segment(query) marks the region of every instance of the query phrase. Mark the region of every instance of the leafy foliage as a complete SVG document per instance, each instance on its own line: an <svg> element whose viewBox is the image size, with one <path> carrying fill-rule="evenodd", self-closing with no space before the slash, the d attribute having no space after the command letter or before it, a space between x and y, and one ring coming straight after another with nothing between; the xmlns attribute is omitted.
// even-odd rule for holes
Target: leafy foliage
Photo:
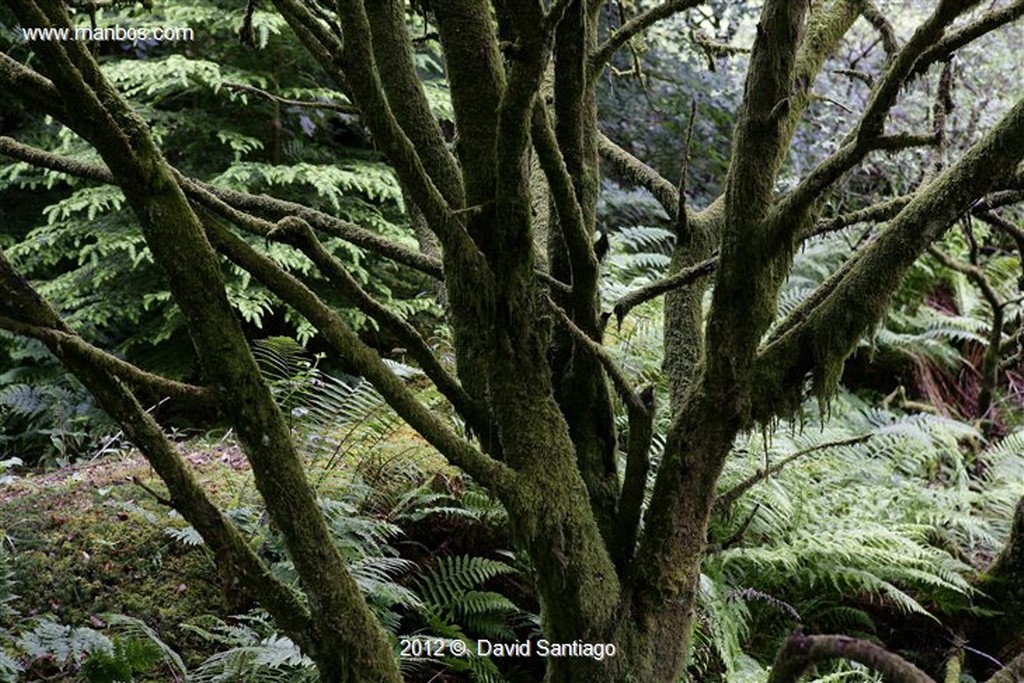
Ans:
<svg viewBox="0 0 1024 683"><path fill-rule="evenodd" d="M483 585L495 577L511 573L515 570L503 562L480 557L450 556L440 558L436 564L416 579L416 586L423 599L421 613L429 624L437 631L447 635L459 632L463 627L468 632L496 640L509 641L516 639L511 629L511 622L521 612L508 598L492 591L479 590Z"/></svg>
<svg viewBox="0 0 1024 683"><path fill-rule="evenodd" d="M9 457L17 457L24 462L50 466L66 463L77 457L95 452L115 429L113 422L97 408L88 392L75 380L63 374L53 357L37 342L14 343L14 349L11 354L12 361L22 364L0 375L0 451Z"/></svg>
<svg viewBox="0 0 1024 683"><path fill-rule="evenodd" d="M195 51L180 52L167 44L104 45L102 69L145 119L173 162L185 173L221 186L258 193L272 188L277 196L302 202L364 226L396 242L416 246L404 214L404 203L392 171L379 161L353 117L329 107L348 102L343 94L331 87L276 14L256 9L250 20L256 50L239 45L236 37L245 9L213 0L176 0L156 8L118 4L91 14L79 13L75 20L104 27L139 19L195 28ZM3 229L7 254L79 334L147 368L184 378L194 371L194 360L182 317L171 300L164 278L152 261L136 221L119 189L87 182L19 162L0 160L0 202L15 216ZM407 315L433 315L437 306L420 295L423 283L351 244L334 239L326 242L366 290ZM229 298L251 331L287 332L305 341L313 334L308 323L233 264L223 267ZM97 163L97 154L69 131L39 119L16 119L18 138L83 162ZM249 237L250 241L291 272L311 275L314 268L296 249ZM373 326L362 314L349 308L322 280L314 277L314 288L358 330ZM16 353L0 365L0 372L26 367L20 350L30 341L6 341ZM74 429L57 421L40 427L71 443L78 437ZM308 102L311 107L284 106L275 98ZM39 457L39 448L30 448L21 455L30 463ZM73 457L82 449L69 444L59 455ZM18 423L17 430L25 434L34 431Z"/></svg>
<svg viewBox="0 0 1024 683"><path fill-rule="evenodd" d="M199 683L216 683L240 680L259 682L281 682L296 683L311 682L317 679L311 660L300 652L297 646L289 639L276 633L273 627L263 615L251 615L236 617L231 625L219 619L206 619L213 622L207 625L189 624L186 628L225 648L204 662L190 674L190 680Z"/></svg>
<svg viewBox="0 0 1024 683"><path fill-rule="evenodd" d="M885 634L887 625L912 614L932 623L937 634L967 614L984 614L984 600L972 584L1006 540L1015 504L1024 493L1020 478L1024 433L992 434L967 419L931 408L927 394L921 401L846 390L824 408L810 402L793 420L739 439L725 467L709 534L711 546L699 585L699 614L689 672L693 680L763 680L780 643L797 625L809 632L838 632L875 639ZM970 350L989 345L991 311L975 286L960 273L931 261L920 262L900 293L887 322L862 342L868 363L897 360L947 373L969 372L978 357ZM635 380L654 383L658 400L666 394L659 363L662 305L655 300L631 312L620 329L611 324L604 337L611 353ZM799 254L779 305L791 311L845 261L857 244L856 231L822 236L809 242ZM659 250L657 229L627 227L613 240L604 286L606 306L624 293L661 276L664 267L626 269L618 265L637 263L632 254ZM875 680L870 674L849 665L819 671L820 680ZM1011 302L1016 272L996 267L989 277L997 290ZM650 456L655 470L664 444L665 410L660 410ZM966 261L971 246L954 233L940 247ZM949 289L956 297L952 306L938 305L934 293ZM920 390L907 374L907 394Z"/></svg>
<svg viewBox="0 0 1024 683"><path fill-rule="evenodd" d="M60 673L76 674L87 683L130 683L159 669L174 681L186 681L187 672L181 658L163 642L155 632L138 619L122 615L105 614L103 620L94 617L94 624L108 626L118 632L110 637L95 628L84 626L75 627L60 623L51 618L31 618L17 635L5 630L0 634L5 650L0 650L0 680L14 682L22 674L47 678Z"/></svg>

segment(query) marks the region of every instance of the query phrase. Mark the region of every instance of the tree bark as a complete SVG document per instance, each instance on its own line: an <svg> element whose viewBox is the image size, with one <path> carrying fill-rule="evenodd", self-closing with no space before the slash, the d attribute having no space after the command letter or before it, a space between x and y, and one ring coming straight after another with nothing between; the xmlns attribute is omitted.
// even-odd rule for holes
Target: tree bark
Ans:
<svg viewBox="0 0 1024 683"><path fill-rule="evenodd" d="M1024 653L1024 498L1020 499L1015 508L1010 536L1000 554L984 574L980 588L987 596L986 604L998 613L994 616L980 619L973 633L972 646L1005 662Z"/></svg>

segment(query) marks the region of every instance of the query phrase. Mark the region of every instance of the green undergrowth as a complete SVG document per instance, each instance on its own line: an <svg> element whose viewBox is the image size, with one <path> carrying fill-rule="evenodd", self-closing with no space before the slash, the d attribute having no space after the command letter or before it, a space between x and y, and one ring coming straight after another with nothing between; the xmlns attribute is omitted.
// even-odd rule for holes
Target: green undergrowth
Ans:
<svg viewBox="0 0 1024 683"><path fill-rule="evenodd" d="M213 680L224 665L256 673L294 668L297 681L309 673L309 664L289 641L263 622L254 599L233 582L222 580L210 552L193 529L164 503L166 489L138 452L118 454L45 473L23 472L0 485L0 529L4 541L3 556L12 571L14 597L0 627L5 639L4 649L23 669L16 680L97 681L83 664L128 657L117 653L158 644L179 656L190 673ZM479 556L503 546L501 510L467 492L466 483L421 438L400 422L392 424L383 414L363 414L358 429L340 428L331 434L294 425L307 462L307 473L319 496L341 549L373 607L392 633L433 633L446 638L469 638L482 625L499 629L525 621L516 606L496 593L481 592L484 583L513 571L511 566ZM182 455L211 497L238 525L275 572L289 582L296 577L279 539L271 531L245 457L230 436L201 438L179 445ZM157 637L117 641L119 630L110 625L111 614L138 619ZM165 661L131 674L134 682L175 680ZM407 661L413 681L452 663ZM58 645L25 644L44 621L44 636ZM97 656L86 641L104 636L113 644ZM442 572L446 562L471 570L462 578ZM472 680L497 680L483 661L479 676L467 669ZM75 638L82 642L81 662L74 659ZM462 605L464 596L484 602ZM490 570L481 574L475 568L486 565Z"/></svg>
<svg viewBox="0 0 1024 683"><path fill-rule="evenodd" d="M168 645L196 662L208 655L209 645L179 627L187 621L202 613L229 614L232 597L225 591L208 550L180 543L169 536L165 527L180 525L180 519L154 497L160 486L153 472L139 455L114 457L39 475L26 475L0 490L0 527L10 550L17 598L11 605L17 615L8 618L8 629L18 631L17 621L47 616L70 626L99 626L104 613L119 613L137 617L153 628ZM245 487L248 475L227 452L189 454L202 481L221 498Z"/></svg>

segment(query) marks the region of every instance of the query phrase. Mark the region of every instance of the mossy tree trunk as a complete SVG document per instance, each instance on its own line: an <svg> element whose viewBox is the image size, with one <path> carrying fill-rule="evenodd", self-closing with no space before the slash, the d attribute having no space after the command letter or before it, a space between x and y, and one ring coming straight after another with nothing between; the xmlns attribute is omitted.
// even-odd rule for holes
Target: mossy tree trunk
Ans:
<svg viewBox="0 0 1024 683"><path fill-rule="evenodd" d="M1009 539L1000 554L985 573L980 587L987 597L985 605L997 613L987 617L979 617L970 633L972 646L1005 662L1024 651L1024 497L1016 505Z"/></svg>
<svg viewBox="0 0 1024 683"><path fill-rule="evenodd" d="M796 411L809 376L822 397L833 390L842 363L861 335L882 319L892 293L913 261L981 196L998 185L1024 186L1018 167L1024 157L1024 102L1013 108L978 144L894 211L888 228L786 320L776 321L777 298L795 251L835 185L870 152L926 144L931 138L885 135L884 121L907 80L964 43L945 28L975 3L944 0L876 78L869 108L841 146L786 194L777 192L778 176L818 74L867 4L857 0L766 0L750 56L725 193L702 212L687 207L685 192L600 136L594 85L616 49L653 22L701 3L667 2L639 15L600 43L598 0L449 0L431 3L444 55L458 134L454 150L446 145L416 71L402 0L338 0L335 9L342 36L320 18L324 6L301 0L275 0L274 5L321 66L351 98L431 236L428 257L418 258L391 244L380 251L433 275L442 274L457 358L453 375L433 357L417 331L368 297L319 241L319 229L337 220L308 209L209 188L171 170L140 119L105 79L92 56L76 43L34 43L41 74L0 56L0 84L94 144L109 169L90 167L14 144L3 149L33 163L121 186L185 316L202 366L204 387L174 390L214 397L236 427L275 525L281 530L302 581L305 604L277 583L192 482L163 437L126 388L127 381L154 383L88 345L63 324L4 260L0 269L0 326L45 340L122 424L168 483L175 503L212 546L223 551L281 626L314 658L325 682L400 680L395 656L332 543L285 424L264 387L224 292L217 252L241 267L313 323L330 349L368 379L403 418L454 464L486 486L508 508L516 541L533 562L545 636L554 642L614 642L620 654L604 661L551 658L546 679L552 683L677 682L688 656L709 519L720 474L738 433ZM671 292L666 304L665 356L671 425L646 516L640 520L656 400L634 384L601 347L600 266L594 246L600 151L629 177L652 190L674 218L679 239L668 280L649 296ZM404 339L411 355L467 422L475 438L462 438L423 404L308 286L237 237L236 229L296 245L369 316ZM23 26L66 25L70 20L57 0L10 0ZM710 315L700 310L703 287L673 291L673 279L718 252ZM546 259L537 259L533 220L538 169L551 199ZM628 415L625 468L618 466L615 395ZM373 243L364 233L345 225L348 237ZM550 98L542 83L553 73Z"/></svg>

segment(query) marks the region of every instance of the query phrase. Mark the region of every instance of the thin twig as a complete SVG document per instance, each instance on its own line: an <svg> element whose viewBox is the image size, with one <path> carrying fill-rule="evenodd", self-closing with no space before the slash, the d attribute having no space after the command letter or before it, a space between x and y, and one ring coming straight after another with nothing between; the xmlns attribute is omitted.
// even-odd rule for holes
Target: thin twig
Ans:
<svg viewBox="0 0 1024 683"><path fill-rule="evenodd" d="M837 447L854 445L865 442L874 435L868 434L816 445L796 452L774 464L759 470L749 477L717 497L715 501L715 507L724 513L743 495L759 483L778 473L789 464L807 455L823 450Z"/></svg>
<svg viewBox="0 0 1024 683"><path fill-rule="evenodd" d="M160 494L146 484L137 476L132 475L131 480L132 482L149 494L160 504L171 509L176 509L172 500Z"/></svg>
<svg viewBox="0 0 1024 683"><path fill-rule="evenodd" d="M636 35L656 22L680 12L703 4L704 0L666 0L666 1L638 14L618 29L591 55L589 68L591 80L595 79L614 53Z"/></svg>
<svg viewBox="0 0 1024 683"><path fill-rule="evenodd" d="M303 108L327 110L348 114L358 114L359 110L355 105L323 101L322 102L298 100L282 97L260 88L246 84L236 83L226 83L225 87L231 90L254 94L262 98L282 105Z"/></svg>

